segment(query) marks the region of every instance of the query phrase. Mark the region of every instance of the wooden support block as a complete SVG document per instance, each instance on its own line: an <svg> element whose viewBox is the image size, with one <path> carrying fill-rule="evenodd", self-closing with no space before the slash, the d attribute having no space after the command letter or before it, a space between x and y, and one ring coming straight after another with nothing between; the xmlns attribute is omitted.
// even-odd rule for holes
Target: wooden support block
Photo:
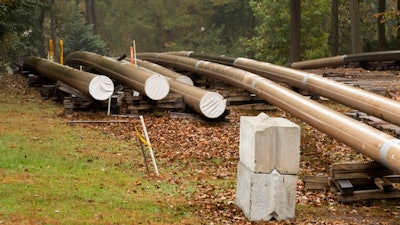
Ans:
<svg viewBox="0 0 400 225"><path fill-rule="evenodd" d="M400 183L400 175L389 175L384 177L390 181L390 182L395 183Z"/></svg>
<svg viewBox="0 0 400 225"><path fill-rule="evenodd" d="M91 98L85 94L74 88L62 82L58 81L56 84L58 87L58 89L64 92L78 97L82 99L83 100L87 101L91 101L93 99Z"/></svg>
<svg viewBox="0 0 400 225"><path fill-rule="evenodd" d="M394 190L394 188L392 182L388 179L384 177L376 177L375 179L374 177L374 182L379 188L385 192L389 192Z"/></svg>
<svg viewBox="0 0 400 225"><path fill-rule="evenodd" d="M329 190L329 177L325 176L307 176L303 178L303 180L305 187L305 191L325 191Z"/></svg>
<svg viewBox="0 0 400 225"><path fill-rule="evenodd" d="M354 192L354 188L350 180L336 180L335 182L337 186L337 187L343 196L353 195Z"/></svg>
<svg viewBox="0 0 400 225"><path fill-rule="evenodd" d="M344 179L370 178L371 177L380 177L393 174L393 172L387 169L380 164L375 162L351 162L349 163L338 163L332 164L331 169L331 178L335 180Z"/></svg>
<svg viewBox="0 0 400 225"><path fill-rule="evenodd" d="M348 203L358 201L368 200L379 199L387 199L400 198L400 191L396 190L391 192L383 192L383 191L379 189L376 189L372 190L368 190L354 191L353 195L349 195L345 196L340 193L338 193L337 198L339 202Z"/></svg>

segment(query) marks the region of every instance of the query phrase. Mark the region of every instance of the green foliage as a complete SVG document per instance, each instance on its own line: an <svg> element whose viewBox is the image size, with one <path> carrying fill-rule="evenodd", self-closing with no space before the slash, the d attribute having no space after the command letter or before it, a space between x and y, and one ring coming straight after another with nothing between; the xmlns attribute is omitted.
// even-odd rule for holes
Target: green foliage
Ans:
<svg viewBox="0 0 400 225"><path fill-rule="evenodd" d="M255 58L260 60L272 62L278 64L284 64L288 62L289 54L289 39L290 23L289 0L282 1L276 0L265 0L261 1L250 1L250 5L257 20L257 25L255 29L256 33L254 37L242 39L246 46L249 52L253 52ZM323 57L327 56L329 51L328 41L329 35L328 30L329 18L327 17L329 8L329 2L323 1L304 1L302 4L302 24L301 35L302 57L307 59Z"/></svg>
<svg viewBox="0 0 400 225"><path fill-rule="evenodd" d="M104 55L107 54L108 50L106 44L101 40L100 36L93 34L93 30L92 25L86 24L83 18L79 12L75 11L72 16L70 23L65 26L63 31L61 32L61 36L64 36L64 54L67 55L74 51L88 51Z"/></svg>
<svg viewBox="0 0 400 225"><path fill-rule="evenodd" d="M116 56L128 53L133 40L136 40L137 52L188 50L211 53L251 57L279 64L286 64L289 56L289 33L290 27L289 0L206 0L202 1L192 0L150 0L146 1L136 0L100 0L95 3L97 36L92 34L93 30L84 20L84 16L76 12L85 13L85 1L67 0L9 0L0 2L0 63L24 55L41 55L45 54L49 38L64 39L66 53L77 50L84 50ZM330 1L317 0L315 1L302 1L301 8L302 23L301 32L301 55L304 60L329 56L330 8ZM377 2L360 1L360 11L363 37L365 42L364 50L373 51L377 49ZM348 54L351 48L348 1L339 1L339 54ZM397 22L399 14L396 7L397 1L389 0L383 19L387 28L386 36L389 48L393 49L398 46L397 35ZM56 44L59 40L53 40Z"/></svg>
<svg viewBox="0 0 400 225"><path fill-rule="evenodd" d="M264 0L260 1L250 1L250 6L252 9L256 18L257 24L254 37L241 39L249 51L254 53L254 58L264 61L268 61L280 64L286 63L289 55L288 49L289 43L288 36L290 16L289 15L289 0L282 1L276 0Z"/></svg>
<svg viewBox="0 0 400 225"><path fill-rule="evenodd" d="M251 21L253 19L251 11L246 0L208 0L204 1L190 0L171 0L167 1L159 0L140 1L136 0L130 1L115 0L107 3L102 1L96 2L98 19L98 32L110 46L112 55L119 55L129 50L129 46L132 45L132 40L136 40L137 48L138 51L158 51L189 50L211 52L222 54L234 53L243 54L244 50L240 47L239 38L244 35L250 35L253 29Z"/></svg>
<svg viewBox="0 0 400 225"><path fill-rule="evenodd" d="M38 51L35 46L42 40L38 39L41 33L40 28L36 22L36 18L38 17L38 11L40 7L47 7L44 3L38 0L21 0L17 1L4 1L0 2L0 63L9 61L16 60L18 56L34 54Z"/></svg>

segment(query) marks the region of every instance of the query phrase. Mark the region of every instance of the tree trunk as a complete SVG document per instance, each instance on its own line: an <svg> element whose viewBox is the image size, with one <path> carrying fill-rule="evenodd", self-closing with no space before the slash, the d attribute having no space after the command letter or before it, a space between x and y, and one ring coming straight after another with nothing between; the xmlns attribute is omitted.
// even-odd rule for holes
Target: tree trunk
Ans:
<svg viewBox="0 0 400 225"><path fill-rule="evenodd" d="M93 0L85 0L85 8L86 20L88 24L92 24L93 28L93 33L96 34L97 32L96 20L95 9L95 1Z"/></svg>
<svg viewBox="0 0 400 225"><path fill-rule="evenodd" d="M379 0L378 5L378 13L379 15L377 19L378 25L378 44L379 50L385 50L387 49L386 34L385 27L385 23L386 22L382 21L384 11L385 13L386 5L386 0Z"/></svg>
<svg viewBox="0 0 400 225"><path fill-rule="evenodd" d="M400 48L400 29L397 29L397 47ZM400 11L400 0L398 0L397 3L397 10ZM397 25L397 27L400 27L400 17L396 17L398 18Z"/></svg>
<svg viewBox="0 0 400 225"><path fill-rule="evenodd" d="M40 9L40 13L38 19L38 27L41 32L42 30L42 34L40 34L40 36L41 44L38 45L37 52L38 56L42 57L46 57L47 53L46 52L46 48L44 43L49 43L43 41L44 37L43 33L44 27L45 13L45 9Z"/></svg>
<svg viewBox="0 0 400 225"><path fill-rule="evenodd" d="M52 8L50 10L50 34L53 44L54 60L56 59L57 53L56 55L57 49L57 44L55 28L55 22L54 7L54 0L51 0L51 6Z"/></svg>
<svg viewBox="0 0 400 225"><path fill-rule="evenodd" d="M301 59L301 42L300 44L301 38L301 1L297 0L291 0L290 3L290 63L298 61L302 60Z"/></svg>
<svg viewBox="0 0 400 225"><path fill-rule="evenodd" d="M331 7L331 32L330 36L331 46L331 55L333 56L337 56L339 51L339 35L338 16L339 12L338 10L339 4L339 0L332 0Z"/></svg>
<svg viewBox="0 0 400 225"><path fill-rule="evenodd" d="M360 26L361 26L360 22L359 9L359 4L358 0L349 0L350 16L351 30L351 34L352 52L353 54L362 52L363 45L363 41L361 35L361 31Z"/></svg>

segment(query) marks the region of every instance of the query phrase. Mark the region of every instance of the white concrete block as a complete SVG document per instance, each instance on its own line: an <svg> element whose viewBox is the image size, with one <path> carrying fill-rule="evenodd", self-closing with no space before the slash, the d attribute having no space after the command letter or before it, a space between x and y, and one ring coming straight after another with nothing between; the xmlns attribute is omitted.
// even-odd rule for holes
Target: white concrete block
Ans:
<svg viewBox="0 0 400 225"><path fill-rule="evenodd" d="M268 174L262 174L253 172L239 161L238 168L236 195L236 205L241 208L248 220L253 221L268 221L272 219L280 220L291 219L295 216L296 193L297 175L282 175L275 170Z"/></svg>
<svg viewBox="0 0 400 225"><path fill-rule="evenodd" d="M263 113L262 113L255 117L243 116L240 120L240 144L239 148L240 154L240 161L243 163L254 172L259 173L270 173L276 169L282 174L298 174L299 170L300 154L300 130L299 126L284 118L273 118Z"/></svg>

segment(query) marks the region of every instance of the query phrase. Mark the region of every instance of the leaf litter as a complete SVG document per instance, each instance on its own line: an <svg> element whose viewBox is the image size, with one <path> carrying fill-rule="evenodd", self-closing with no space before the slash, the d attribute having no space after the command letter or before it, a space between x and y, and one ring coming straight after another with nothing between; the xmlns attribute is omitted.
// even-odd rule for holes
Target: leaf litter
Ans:
<svg viewBox="0 0 400 225"><path fill-rule="evenodd" d="M249 222L235 204L236 172L239 155L239 140L240 116L258 115L254 112L244 112L232 110L225 122L212 122L203 120L183 119L171 119L167 112L161 115L145 114L144 116L149 136L161 174L159 178L152 173L149 179L164 180L176 185L175 193L170 193L171 197L178 195L184 196L187 200L187 205L195 209L192 213L200 218L206 224L261 224L254 222ZM361 160L366 161L370 159L323 133L278 109L277 111L269 113L269 116L284 117L301 126L301 153L300 172L297 184L296 217L291 220L265 222L269 224L399 224L400 218L400 200L384 200L366 201L349 204L338 203L334 194L328 191L324 192L313 192L305 191L301 177L308 175L328 175L329 166L334 162ZM137 119L130 119L131 123L88 124L82 125L106 134L113 138L124 140L132 140L134 145L139 146L139 142L134 131L135 126L141 127ZM12 89L19 87L26 90L25 81L16 76L1 76L1 83L4 88ZM67 115L69 119L104 119L104 113L75 112L71 115ZM134 164L140 166L145 174L144 163ZM120 157L120 160L132 160L127 157ZM133 186L128 192L136 191ZM181 221L190 225L189 221ZM122 152L117 154L123 156Z"/></svg>

